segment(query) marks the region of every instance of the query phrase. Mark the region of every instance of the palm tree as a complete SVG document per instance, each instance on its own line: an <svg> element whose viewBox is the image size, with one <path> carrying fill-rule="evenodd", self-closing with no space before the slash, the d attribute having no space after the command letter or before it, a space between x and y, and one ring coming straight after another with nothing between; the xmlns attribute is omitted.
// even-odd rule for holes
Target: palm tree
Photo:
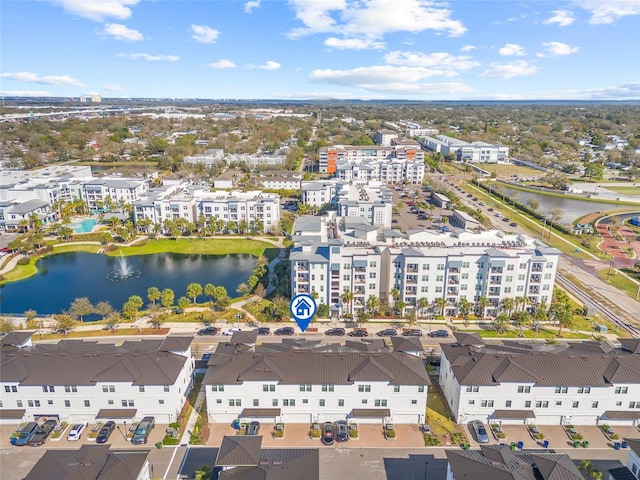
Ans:
<svg viewBox="0 0 640 480"><path fill-rule="evenodd" d="M342 295L341 298L342 302L347 304L350 306L349 307L348 311L352 316L353 312L352 302L354 298L354 293L349 290L345 290Z"/></svg>
<svg viewBox="0 0 640 480"><path fill-rule="evenodd" d="M469 313L471 308L471 304L466 298L462 298L458 303L458 307L460 314L464 317L462 318L467 319Z"/></svg>
<svg viewBox="0 0 640 480"><path fill-rule="evenodd" d="M148 299L155 305L156 300L160 300L161 296L161 293L157 287L150 287L147 292L148 294Z"/></svg>
<svg viewBox="0 0 640 480"><path fill-rule="evenodd" d="M379 298L374 295L370 295L368 299L367 298L366 306L369 312L373 313L377 313L380 306L380 302Z"/></svg>
<svg viewBox="0 0 640 480"><path fill-rule="evenodd" d="M444 316L444 311L447 304L447 303L446 299L442 297L438 297L435 301L436 306L440 309L440 315L443 316Z"/></svg>
<svg viewBox="0 0 640 480"><path fill-rule="evenodd" d="M478 307L480 311L480 316L481 320L484 319L486 309L491 303L489 299L485 296L481 296L478 300Z"/></svg>
<svg viewBox="0 0 640 480"><path fill-rule="evenodd" d="M500 311L502 312L499 312L494 321L498 328L498 334L503 334L504 332L504 328L509 322L510 317L509 316L505 311Z"/></svg>
<svg viewBox="0 0 640 480"><path fill-rule="evenodd" d="M535 330L537 335L539 328L539 323L548 319L548 314L544 304L538 304L532 316L535 323Z"/></svg>
<svg viewBox="0 0 640 480"><path fill-rule="evenodd" d="M417 306L420 312L424 313L425 310L429 307L430 303L429 299L425 297L420 297L422 298L418 299Z"/></svg>
<svg viewBox="0 0 640 480"><path fill-rule="evenodd" d="M524 326L530 323L531 317L530 313L524 310L516 312L514 319L516 324L519 328L518 336L523 336L522 330Z"/></svg>
<svg viewBox="0 0 640 480"><path fill-rule="evenodd" d="M213 297L215 296L216 288L213 284L209 283L207 283L204 287L204 294L208 296L210 304L213 305Z"/></svg>
<svg viewBox="0 0 640 480"><path fill-rule="evenodd" d="M509 316L510 318L515 303L513 298L509 297L501 299L501 306L505 311L506 309Z"/></svg>

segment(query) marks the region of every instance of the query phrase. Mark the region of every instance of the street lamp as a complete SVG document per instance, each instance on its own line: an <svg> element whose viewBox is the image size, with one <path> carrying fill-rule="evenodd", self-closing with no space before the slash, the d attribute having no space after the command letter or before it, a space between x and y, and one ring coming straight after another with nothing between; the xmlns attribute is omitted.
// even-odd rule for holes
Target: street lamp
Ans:
<svg viewBox="0 0 640 480"><path fill-rule="evenodd" d="M425 467L424 480L427 480L427 475L429 464L429 462L427 461L425 461Z"/></svg>

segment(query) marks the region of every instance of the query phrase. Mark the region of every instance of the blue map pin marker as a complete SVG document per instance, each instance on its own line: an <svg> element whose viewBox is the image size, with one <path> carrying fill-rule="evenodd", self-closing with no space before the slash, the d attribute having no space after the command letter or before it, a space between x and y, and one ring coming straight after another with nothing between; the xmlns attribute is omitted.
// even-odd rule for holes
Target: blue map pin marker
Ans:
<svg viewBox="0 0 640 480"><path fill-rule="evenodd" d="M304 332L317 312L317 305L313 297L308 294L299 294L292 299L290 305L290 311L293 317L302 331Z"/></svg>

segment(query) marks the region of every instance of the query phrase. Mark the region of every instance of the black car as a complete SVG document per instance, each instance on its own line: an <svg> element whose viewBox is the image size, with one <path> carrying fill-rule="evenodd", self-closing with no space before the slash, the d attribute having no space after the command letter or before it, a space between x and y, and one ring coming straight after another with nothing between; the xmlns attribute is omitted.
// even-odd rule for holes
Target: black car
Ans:
<svg viewBox="0 0 640 480"><path fill-rule="evenodd" d="M417 329L411 329L407 330L404 330L402 334L404 336L418 336L418 337L422 336L423 332L421 330Z"/></svg>
<svg viewBox="0 0 640 480"><path fill-rule="evenodd" d="M515 222L511 222L509 225L509 226L514 227L518 227L518 224Z"/></svg>
<svg viewBox="0 0 640 480"><path fill-rule="evenodd" d="M486 209L488 210L486 211L493 212L494 210L494 208L490 207Z"/></svg>
<svg viewBox="0 0 640 480"><path fill-rule="evenodd" d="M104 424L100 430L96 439L96 443L106 443L111 435L115 429L116 425L114 421L109 421Z"/></svg>
<svg viewBox="0 0 640 480"><path fill-rule="evenodd" d="M336 440L339 442L344 442L349 440L348 427L347 423L345 420L341 420L335 423L336 430Z"/></svg>
<svg viewBox="0 0 640 480"><path fill-rule="evenodd" d="M390 328L389 329L385 329L378 332L377 333L376 335L379 336L395 336L398 334L397 333L396 329Z"/></svg>
<svg viewBox="0 0 640 480"><path fill-rule="evenodd" d="M50 434L57 425L57 420L47 420L40 426L35 434L30 439L27 444L30 446L40 446L44 444Z"/></svg>
<svg viewBox="0 0 640 480"><path fill-rule="evenodd" d="M330 336L344 336L346 332L344 328L331 328L325 332L325 335Z"/></svg>
<svg viewBox="0 0 640 480"><path fill-rule="evenodd" d="M322 443L326 445L332 445L334 442L334 437L333 426L331 422L325 422L323 429L323 433L321 439Z"/></svg>
<svg viewBox="0 0 640 480"><path fill-rule="evenodd" d="M292 335L294 334L294 330L293 327L283 327L274 331L274 335Z"/></svg>
<svg viewBox="0 0 640 480"><path fill-rule="evenodd" d="M510 222L510 219L507 217L503 217L502 220L504 222Z"/></svg>
<svg viewBox="0 0 640 480"><path fill-rule="evenodd" d="M444 338L448 337L449 334L447 330L437 330L428 333L428 336L434 338L432 337L439 338Z"/></svg>
<svg viewBox="0 0 640 480"><path fill-rule="evenodd" d="M211 326L201 329L196 333L199 335L216 335L218 332L218 328Z"/></svg>
<svg viewBox="0 0 640 480"><path fill-rule="evenodd" d="M258 421L254 421L250 422L247 428L247 435L257 435L259 434L260 424Z"/></svg>
<svg viewBox="0 0 640 480"><path fill-rule="evenodd" d="M355 337L366 337L368 336L368 332L365 330L361 329L357 329L348 333L348 336Z"/></svg>
<svg viewBox="0 0 640 480"><path fill-rule="evenodd" d="M270 328L268 327L260 327L256 329L258 335L269 335L270 333Z"/></svg>

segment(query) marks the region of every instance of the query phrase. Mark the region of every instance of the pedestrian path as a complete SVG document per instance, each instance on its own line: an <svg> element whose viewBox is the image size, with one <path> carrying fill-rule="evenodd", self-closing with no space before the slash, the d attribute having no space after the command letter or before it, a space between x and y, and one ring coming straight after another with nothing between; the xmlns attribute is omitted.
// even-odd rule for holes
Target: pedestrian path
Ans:
<svg viewBox="0 0 640 480"><path fill-rule="evenodd" d="M199 415L199 411L205 399L205 393L200 389L196 398L196 400L188 420L179 445L189 445L191 436L194 431Z"/></svg>

